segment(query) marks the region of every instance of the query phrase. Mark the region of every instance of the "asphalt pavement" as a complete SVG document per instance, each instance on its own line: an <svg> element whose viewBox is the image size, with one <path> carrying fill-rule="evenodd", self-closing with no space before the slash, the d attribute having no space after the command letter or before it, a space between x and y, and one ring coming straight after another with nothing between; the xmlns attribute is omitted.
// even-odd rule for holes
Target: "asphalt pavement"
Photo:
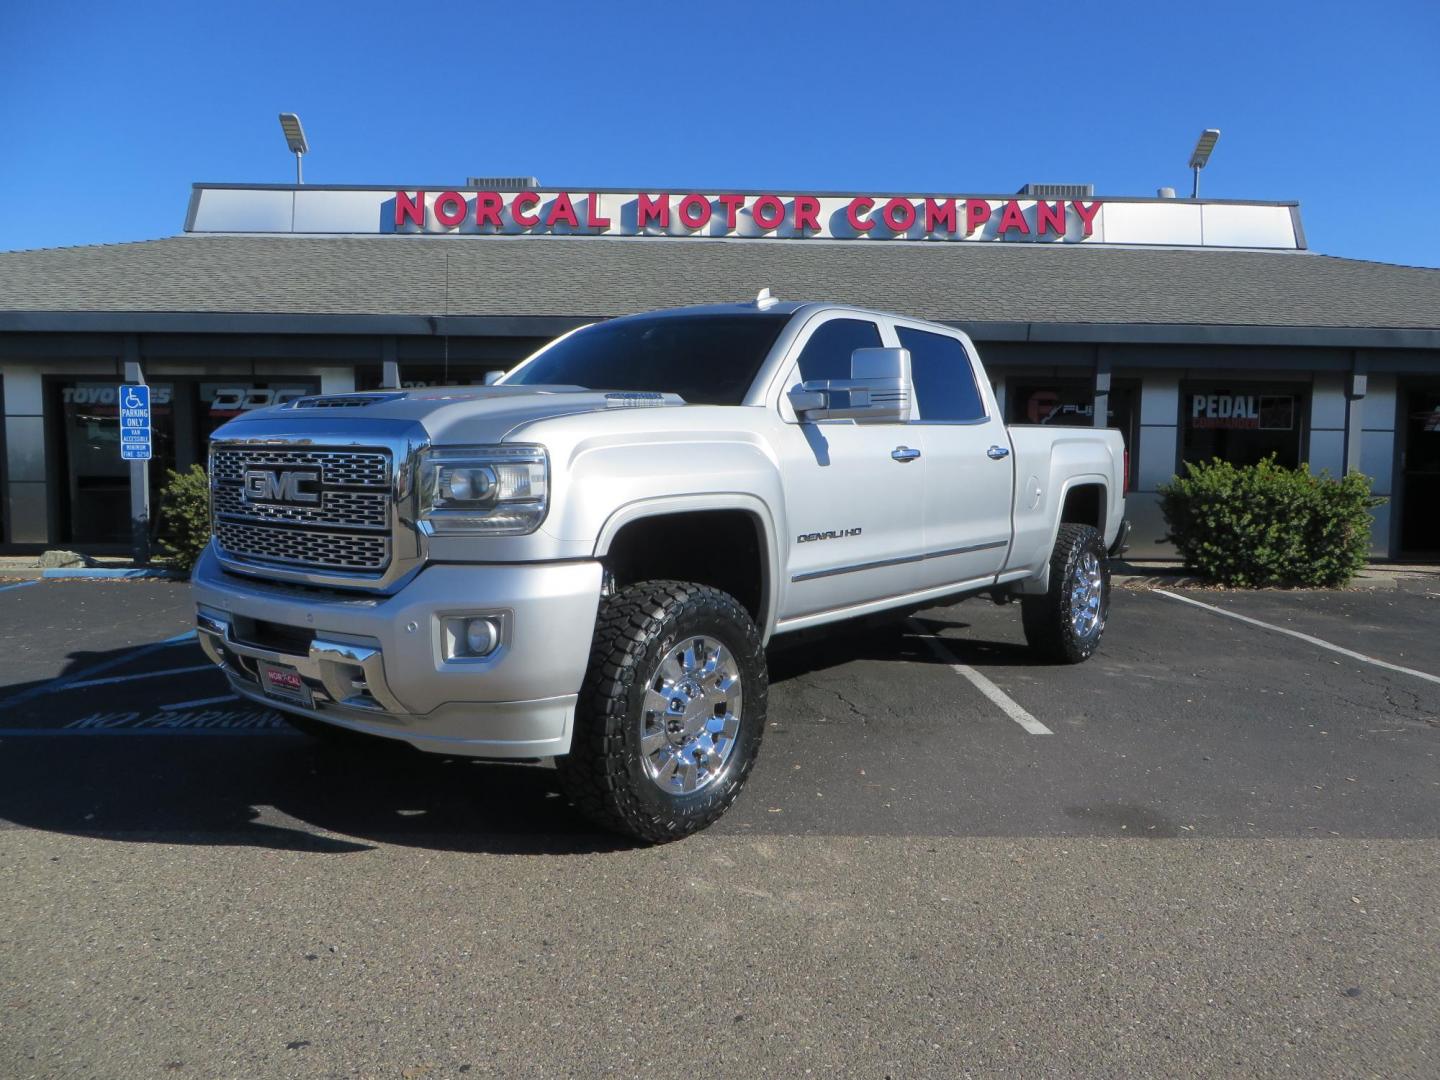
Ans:
<svg viewBox="0 0 1440 1080"><path fill-rule="evenodd" d="M335 748L291 732L276 713L232 697L192 642L190 601L182 584L45 582L0 588L0 1076L756 1076L1440 1075L1440 767L1440 595L1427 589L1350 592L1117 591L1102 651L1078 667L1036 665L1024 647L1016 609L977 600L896 623L827 633L773 647L770 721L760 763L738 805L708 833L657 849L634 849L577 821L546 771L434 758L388 744Z"/></svg>

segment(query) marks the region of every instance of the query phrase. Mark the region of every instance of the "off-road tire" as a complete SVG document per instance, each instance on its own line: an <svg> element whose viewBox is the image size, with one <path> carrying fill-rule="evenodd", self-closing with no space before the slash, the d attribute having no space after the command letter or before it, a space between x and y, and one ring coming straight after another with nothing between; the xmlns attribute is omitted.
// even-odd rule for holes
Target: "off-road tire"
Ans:
<svg viewBox="0 0 1440 1080"><path fill-rule="evenodd" d="M647 843L662 843L682 838L712 824L734 803L756 760L766 723L768 673L759 631L743 606L729 594L712 587L676 581L650 581L628 586L601 601L589 665L579 698L570 754L557 759L558 775L566 795L583 814L602 827ZM646 774L639 749L645 692L668 650L687 636L704 634L717 640L735 657L742 678L743 702L734 748L718 777L689 795L664 791Z"/></svg>
<svg viewBox="0 0 1440 1080"><path fill-rule="evenodd" d="M1022 621L1026 639L1031 648L1047 660L1055 663L1074 664L1088 659L1098 646L1104 631L1110 599L1110 571L1103 538L1094 527L1066 522L1060 527L1049 565L1049 586L1046 594L1022 597ZM1078 567L1082 567L1087 556L1093 556L1098 561L1101 589L1098 623L1091 632L1082 634L1075 625L1074 587Z"/></svg>

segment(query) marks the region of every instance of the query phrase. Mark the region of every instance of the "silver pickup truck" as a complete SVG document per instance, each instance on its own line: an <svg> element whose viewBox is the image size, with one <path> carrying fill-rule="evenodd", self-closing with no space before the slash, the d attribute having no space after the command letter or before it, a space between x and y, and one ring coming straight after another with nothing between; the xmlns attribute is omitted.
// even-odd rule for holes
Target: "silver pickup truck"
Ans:
<svg viewBox="0 0 1440 1080"><path fill-rule="evenodd" d="M677 839L711 823L733 803L755 762L767 720L766 644L775 636L879 612L912 610L972 594L1019 601L1027 642L1057 663L1082 662L1097 648L1110 598L1107 557L1123 547L1124 444L1116 430L1004 425L972 341L952 327L832 304L780 302L763 293L755 302L671 310L599 322L556 339L491 385L308 397L242 416L215 432L210 462L214 538L192 577L201 644L240 695L275 706L312 735L351 729L443 754L554 763L573 803L600 824L649 842Z"/></svg>

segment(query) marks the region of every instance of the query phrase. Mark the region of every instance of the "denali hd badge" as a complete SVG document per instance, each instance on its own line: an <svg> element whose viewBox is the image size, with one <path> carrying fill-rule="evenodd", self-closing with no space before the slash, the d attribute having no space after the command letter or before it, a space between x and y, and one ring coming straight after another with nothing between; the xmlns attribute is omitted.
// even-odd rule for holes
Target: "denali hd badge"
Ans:
<svg viewBox="0 0 1440 1080"><path fill-rule="evenodd" d="M845 529L801 534L797 536L796 542L801 543L854 537L862 534L862 527L856 527Z"/></svg>
<svg viewBox="0 0 1440 1080"><path fill-rule="evenodd" d="M246 503L319 504L320 492L313 487L305 487L301 485L318 485L320 478L319 470L246 470L243 477L244 495Z"/></svg>

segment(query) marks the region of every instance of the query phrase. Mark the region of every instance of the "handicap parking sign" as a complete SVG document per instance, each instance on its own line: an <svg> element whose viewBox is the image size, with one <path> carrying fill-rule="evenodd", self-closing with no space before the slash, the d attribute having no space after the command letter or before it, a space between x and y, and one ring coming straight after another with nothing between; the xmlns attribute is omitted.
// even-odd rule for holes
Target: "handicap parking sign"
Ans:
<svg viewBox="0 0 1440 1080"><path fill-rule="evenodd" d="M148 385L122 384L119 388L120 445L122 460L150 460L152 456L150 393Z"/></svg>

